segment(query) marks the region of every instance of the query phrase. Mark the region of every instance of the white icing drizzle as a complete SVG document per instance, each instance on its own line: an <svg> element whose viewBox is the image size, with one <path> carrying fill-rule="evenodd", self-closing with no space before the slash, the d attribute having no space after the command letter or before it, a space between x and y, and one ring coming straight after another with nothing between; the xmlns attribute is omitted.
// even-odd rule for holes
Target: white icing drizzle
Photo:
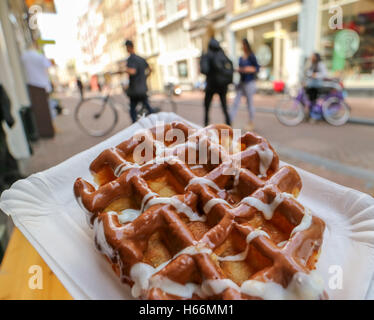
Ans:
<svg viewBox="0 0 374 320"><path fill-rule="evenodd" d="M119 177L126 171L130 169L137 168L141 167L139 165L139 164L126 161L125 159L122 164L118 165L117 167L114 171L114 175L117 177Z"/></svg>
<svg viewBox="0 0 374 320"><path fill-rule="evenodd" d="M205 205L203 209L206 214L208 214L215 205L219 204L223 204L227 205L231 207L229 203L226 200L218 198L214 198L210 200L205 204Z"/></svg>
<svg viewBox="0 0 374 320"><path fill-rule="evenodd" d="M235 172L234 183L234 187L237 187L239 183L240 179L240 175L243 170L244 172L243 168L240 168L238 171L237 168Z"/></svg>
<svg viewBox="0 0 374 320"><path fill-rule="evenodd" d="M288 287L284 288L275 282L264 282L253 280L246 280L240 287L229 279L204 280L201 286L194 283L187 283L183 285L168 278L154 275L177 257L183 254L193 255L203 253L211 255L213 251L202 244L198 243L196 245L185 248L168 261L155 268L145 263L137 263L130 269L130 276L134 283L131 292L135 298L140 297L143 292L152 288L161 288L164 292L184 298L190 298L196 293L202 298L220 294L227 289L231 288L248 295L265 299L319 299L323 292L323 281L313 270L310 274L300 273L295 274ZM177 198L150 198L158 194L150 192L142 199L141 210L127 209L117 216L122 224L134 220L145 210L151 206L162 203L172 205L178 212L182 212L192 221L205 221L206 217L198 214ZM266 204L253 197L246 197L241 202L254 207L263 213L267 221L272 218L274 211L285 198L294 196L287 194L277 194L272 203ZM258 153L260 160L260 175L265 177L273 159L274 155L269 146L257 145L250 147ZM114 257L115 253L113 249L106 241L103 222L95 218L94 225L95 236L102 252L110 258ZM156 151L156 158L147 164L157 161L169 162L179 160L176 156L170 155L179 145L169 148L161 142L154 140ZM250 242L259 236L269 236L265 231L257 229L248 234L246 239L247 245L245 251L234 256L218 257L219 261L241 261L245 259L248 253ZM291 236L297 232L310 228L312 217L308 210L304 216L300 224L293 229ZM125 161L115 169L114 174L118 177L126 171L132 168L141 167L136 163ZM195 184L206 184L218 191L222 190L212 181L202 177L198 177L191 180L187 186ZM208 213L217 204L221 203L230 206L224 199L211 199L204 207L204 212ZM213 136L207 137L211 142L219 144L219 136L214 132ZM234 186L238 185L241 169L235 172ZM80 197L78 197L78 203L86 213L89 213L83 205ZM202 165L196 165L190 169L204 168ZM188 148L193 145L196 149L196 144L187 143ZM284 245L287 241L278 243L278 247ZM200 135L202 131L198 130L194 135ZM112 211L107 214L118 214Z"/></svg>
<svg viewBox="0 0 374 320"><path fill-rule="evenodd" d="M76 198L78 203L80 207L86 214L86 215L90 216L93 214L87 210L82 201L82 198L79 196Z"/></svg>
<svg viewBox="0 0 374 320"><path fill-rule="evenodd" d="M76 198L78 203L80 207L84 212L85 213L86 223L90 226L92 225L91 222L92 213L87 210L83 204L82 199L80 196Z"/></svg>
<svg viewBox="0 0 374 320"><path fill-rule="evenodd" d="M209 140L214 143L218 145L219 143L219 136L216 130L210 130L212 131L207 131L208 134L207 135Z"/></svg>
<svg viewBox="0 0 374 320"><path fill-rule="evenodd" d="M324 288L323 280L315 271L311 271L310 274L299 272L295 274L287 288L283 288L281 285L274 282L264 282L253 280L248 280L243 283L241 287L241 292L251 296L258 297L267 300L314 300L318 299L322 296Z"/></svg>
<svg viewBox="0 0 374 320"><path fill-rule="evenodd" d="M230 279L209 279L211 280L207 280L203 281L201 290L203 294L202 298L207 297L214 295L218 295L225 291L228 288L232 288L240 292L240 287Z"/></svg>
<svg viewBox="0 0 374 320"><path fill-rule="evenodd" d="M179 160L178 156L173 154L176 149L178 154L179 152L178 148L179 149L183 149L183 150L187 147L188 149L192 149L196 150L196 143L189 141L183 144L178 144L171 147L167 147L164 143L157 140L154 140L154 144L156 148L156 155L155 159L150 160L147 164L154 163L161 164L166 162L167 163L172 163Z"/></svg>
<svg viewBox="0 0 374 320"><path fill-rule="evenodd" d="M94 220L93 228L95 236L95 239L100 248L100 251L104 254L111 259L115 256L115 253L112 247L110 246L106 240L106 238L104 230L104 226L102 221L98 219ZM117 214L115 213L107 212L110 215Z"/></svg>
<svg viewBox="0 0 374 320"><path fill-rule="evenodd" d="M201 216L197 213L193 211L190 207L181 201L177 198L173 197L169 198L164 198L160 197L158 198L154 198L148 201L147 205L145 206L144 210L146 210L150 207L159 204L167 204L171 205L176 208L177 211L185 214L190 220L191 221L205 221L206 217L205 216Z"/></svg>
<svg viewBox="0 0 374 320"><path fill-rule="evenodd" d="M303 231L308 229L311 225L312 221L312 216L309 210L306 210L304 213L303 219L301 220L300 224L293 229L290 235L291 238L296 232L298 232Z"/></svg>
<svg viewBox="0 0 374 320"><path fill-rule="evenodd" d="M260 200L256 198L252 197L247 197L241 200L241 203L244 203L257 209L257 210L262 212L265 218L265 219L270 220L272 219L275 209L282 203L285 197L282 193L279 193L270 204L266 204Z"/></svg>
<svg viewBox="0 0 374 320"><path fill-rule="evenodd" d="M190 169L193 170L199 169L203 169L205 167L202 165L193 165L195 166L191 166Z"/></svg>
<svg viewBox="0 0 374 320"><path fill-rule="evenodd" d="M167 265L173 260L180 256L181 255L185 254L190 255L203 254L207 254L211 255L213 253L211 249L207 247L204 244L198 243L196 245L187 247L182 250L175 255L169 260L160 265L157 269L157 271L161 270L163 268Z"/></svg>
<svg viewBox="0 0 374 320"><path fill-rule="evenodd" d="M280 241L277 245L278 247L282 247L289 241L286 240L281 242Z"/></svg>
<svg viewBox="0 0 374 320"><path fill-rule="evenodd" d="M213 181L206 178L201 177L198 177L191 179L189 183L186 187L187 189L190 185L199 184L205 184L211 187L219 192L221 190Z"/></svg>
<svg viewBox="0 0 374 320"><path fill-rule="evenodd" d="M120 223L125 224L123 223L131 222L140 216L141 212L140 210L131 209L127 209L120 212L122 213L118 215L118 219Z"/></svg>
<svg viewBox="0 0 374 320"><path fill-rule="evenodd" d="M247 280L242 284L241 288L241 292L250 296L261 298L267 300L283 300L285 295L284 288L280 284L273 282L265 282L253 280Z"/></svg>
<svg viewBox="0 0 374 320"><path fill-rule="evenodd" d="M259 169L260 173L260 176L265 177L267 176L267 172L273 160L274 155L272 150L266 145L265 147L264 144L259 144L254 146L249 147L249 149L255 150L259 156L260 160L260 165Z"/></svg>
<svg viewBox="0 0 374 320"><path fill-rule="evenodd" d="M166 277L157 275L153 277L153 275L159 271L161 266L156 268L144 263L137 263L131 268L130 275L134 283L132 290L132 295L136 298L140 297L143 292L153 288L159 288L167 293L184 298L192 298L193 294L196 294L203 298L223 293L227 288L232 288L242 293L267 300L307 300L318 299L322 296L324 288L323 280L313 271L309 274L299 272L295 274L287 288L283 288L280 284L273 282L264 282L253 280L248 280L242 283L240 287L229 279L212 279L204 280L201 286L194 283L181 284Z"/></svg>
<svg viewBox="0 0 374 320"><path fill-rule="evenodd" d="M147 195L146 194L142 200L141 207L140 211L143 212L144 212L144 207L147 202L150 198L154 196L158 196L158 194L157 193L149 192Z"/></svg>
<svg viewBox="0 0 374 320"><path fill-rule="evenodd" d="M156 153L155 151L156 157L157 158L163 156L165 156L169 149L170 148L167 148L163 142L156 140L154 140L154 144L156 148Z"/></svg>
<svg viewBox="0 0 374 320"><path fill-rule="evenodd" d="M150 279L149 283L149 287L152 288L158 288L169 294L188 299L192 298L193 294L200 291L200 287L198 284L192 283L181 284L170 279L166 277L160 276L155 276Z"/></svg>
<svg viewBox="0 0 374 320"><path fill-rule="evenodd" d="M264 236L269 238L270 240L270 236L265 231L258 229L256 229L248 234L246 238L247 245L245 251L242 252L236 255L229 256L223 257L218 257L218 260L221 261L241 261L245 260L248 254L249 246L250 242L254 239L260 236Z"/></svg>
<svg viewBox="0 0 374 320"><path fill-rule="evenodd" d="M134 284L131 290L131 292L134 298L138 298L141 296L142 292L148 289L149 287L149 280L151 276L155 273L155 268L154 268L148 264L144 263L138 263L134 265L133 265L130 271L130 276Z"/></svg>
<svg viewBox="0 0 374 320"><path fill-rule="evenodd" d="M188 247L177 253L174 257L155 268L145 263L137 263L133 265L130 271L130 276L134 284L131 291L133 296L136 298L140 297L141 293L153 287L160 288L166 292L182 297L192 297L193 292L198 289L199 286L195 284L190 284L182 285L171 280L165 277L157 276L153 281L152 276L162 269L172 261L182 254L192 255L205 253L212 254L212 250L208 248L201 244L196 244L198 245ZM187 290L191 296L186 295ZM193 288L193 291L190 289Z"/></svg>
<svg viewBox="0 0 374 320"><path fill-rule="evenodd" d="M192 255L204 253L207 254L212 254L213 251L209 248L204 245L206 244L200 243L196 243L195 245L187 247L181 251L182 252L175 255L178 256L181 254L187 254Z"/></svg>
<svg viewBox="0 0 374 320"><path fill-rule="evenodd" d="M202 298L220 294L230 287L242 293L255 297L266 299L319 299L323 292L323 281L314 270L309 274L299 272L295 274L288 287L284 288L280 285L274 282L264 282L253 280L246 280L240 287L229 279L212 279L204 280L201 286L194 283L187 283L183 285L168 278L159 275L153 276L173 260L183 254L193 255L202 253L213 254L212 250L208 248L203 244L197 243L196 245L188 247L179 252L171 259L162 264L156 268L144 263L138 263L133 266L130 271L130 276L134 283L132 290L132 295L136 298L140 297L143 292L153 288L159 288L167 293L184 298L191 298L195 293ZM250 233L247 237L248 243L256 237L262 235L269 236L261 230L257 229Z"/></svg>

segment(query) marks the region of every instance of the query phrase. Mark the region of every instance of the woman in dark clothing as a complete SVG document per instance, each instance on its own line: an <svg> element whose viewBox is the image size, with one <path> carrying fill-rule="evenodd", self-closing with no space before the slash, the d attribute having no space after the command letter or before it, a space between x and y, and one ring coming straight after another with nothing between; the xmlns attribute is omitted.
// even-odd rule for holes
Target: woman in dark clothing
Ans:
<svg viewBox="0 0 374 320"><path fill-rule="evenodd" d="M228 86L232 81L233 69L232 62L228 59L223 50L216 39L212 38L209 43L208 52L201 57L201 72L206 75L206 84L204 104L205 108L205 125L209 125L209 111L214 94L218 94L220 98L222 108L227 124L231 125L230 118L227 109L227 100L226 98Z"/></svg>
<svg viewBox="0 0 374 320"><path fill-rule="evenodd" d="M238 71L240 74L240 83L238 84L236 89L237 91L231 113L231 117L232 121L234 120L238 110L242 96L245 96L247 101L247 106L249 114L249 124L247 128L249 130L254 130L253 122L255 113L253 103L253 96L256 90L255 76L259 71L260 67L255 56L247 39L243 39L242 42L243 54L239 60L239 66Z"/></svg>
<svg viewBox="0 0 374 320"><path fill-rule="evenodd" d="M306 90L309 96L312 106L314 106L316 102L318 95L319 90L323 84L323 79L327 77L327 69L319 53L313 53L310 59L310 63L308 66L305 74L307 79L306 84Z"/></svg>

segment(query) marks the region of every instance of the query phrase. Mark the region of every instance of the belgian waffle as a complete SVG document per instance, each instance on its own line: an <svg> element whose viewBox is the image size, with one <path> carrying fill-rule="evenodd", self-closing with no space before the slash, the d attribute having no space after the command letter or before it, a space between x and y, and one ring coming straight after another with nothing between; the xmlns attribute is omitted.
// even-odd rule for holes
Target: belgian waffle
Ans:
<svg viewBox="0 0 374 320"><path fill-rule="evenodd" d="M303 186L301 180L294 168L287 166L280 168L278 156L267 140L249 132L235 140L232 128L224 125L214 125L198 130L180 122L163 125L164 138L157 137L157 127L148 130L141 137L135 136L113 148L104 151L89 165L98 188L80 178L75 181L74 190L78 202L87 213L89 223L94 229L96 247L106 257L121 280L132 287L131 294L136 298L155 299L319 299L327 297L315 268L323 238L324 222L295 200ZM134 160L134 152L141 143L150 146L153 151L139 163ZM184 133L183 141L170 140L176 128ZM189 164L185 156L195 156L197 164ZM208 151L203 157L199 151L203 143ZM233 168L239 159L241 166ZM225 174L230 169L233 174Z"/></svg>

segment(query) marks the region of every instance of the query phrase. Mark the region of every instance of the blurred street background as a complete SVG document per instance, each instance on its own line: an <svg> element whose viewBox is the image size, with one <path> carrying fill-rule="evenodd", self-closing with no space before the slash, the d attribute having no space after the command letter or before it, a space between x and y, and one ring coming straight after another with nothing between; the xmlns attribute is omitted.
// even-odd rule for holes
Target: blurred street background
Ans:
<svg viewBox="0 0 374 320"><path fill-rule="evenodd" d="M148 86L154 97L154 103L162 101L165 85L171 84L181 90L174 98L178 115L203 126L204 76L199 73L199 60L213 34L236 66L241 52L240 41L246 37L251 44L261 67L257 77L257 92L254 99L256 111L255 132L267 138L279 153L282 160L340 184L374 195L374 0L117 0L0 0L0 82L8 96L14 123L3 125L10 156L15 162L22 177L47 169L96 144L131 125L127 100L121 92L121 85L129 81L125 75L113 74L119 70L127 57L123 43L127 39L134 41L136 53L145 58L153 71L148 80ZM294 127L283 126L273 113L283 94L275 91L275 84L281 84L287 92L300 87L306 59L314 52L319 52L328 70L329 76L339 78L348 94L346 101L351 108L350 120L343 126L335 127L324 121L304 122ZM101 96L110 93L119 104L119 121L112 132L102 137L93 137L80 130L74 118L75 109L81 98L77 85L78 78L87 97ZM35 102L44 95L28 84L23 63L24 55L32 46L51 61L48 77L52 86L46 106L35 107ZM232 127L245 129L248 117L244 102ZM217 99L213 101L210 123L225 122ZM234 96L233 86L228 93L230 107ZM5 237L0 218L0 242Z"/></svg>

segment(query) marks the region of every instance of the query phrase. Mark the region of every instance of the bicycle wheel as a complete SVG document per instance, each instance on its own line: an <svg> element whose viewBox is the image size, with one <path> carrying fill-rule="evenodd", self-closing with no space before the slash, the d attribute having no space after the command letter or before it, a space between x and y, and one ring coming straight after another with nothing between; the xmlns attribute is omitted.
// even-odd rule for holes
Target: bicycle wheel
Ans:
<svg viewBox="0 0 374 320"><path fill-rule="evenodd" d="M289 126L295 126L299 124L303 121L305 117L304 106L301 102L296 99L291 97L287 97L279 102L276 108L276 112L275 113L278 120L283 124Z"/></svg>
<svg viewBox="0 0 374 320"><path fill-rule="evenodd" d="M90 135L96 137L100 137L104 136L113 130L116 125L118 121L118 115L117 111L113 105L108 98L96 97L98 98L92 98L81 101L77 106L75 110L75 119L80 128L85 132Z"/></svg>
<svg viewBox="0 0 374 320"><path fill-rule="evenodd" d="M322 109L323 115L326 121L330 124L335 126L339 126L343 125L349 120L350 114L350 107L342 100L336 97L331 97L325 101L322 106Z"/></svg>

